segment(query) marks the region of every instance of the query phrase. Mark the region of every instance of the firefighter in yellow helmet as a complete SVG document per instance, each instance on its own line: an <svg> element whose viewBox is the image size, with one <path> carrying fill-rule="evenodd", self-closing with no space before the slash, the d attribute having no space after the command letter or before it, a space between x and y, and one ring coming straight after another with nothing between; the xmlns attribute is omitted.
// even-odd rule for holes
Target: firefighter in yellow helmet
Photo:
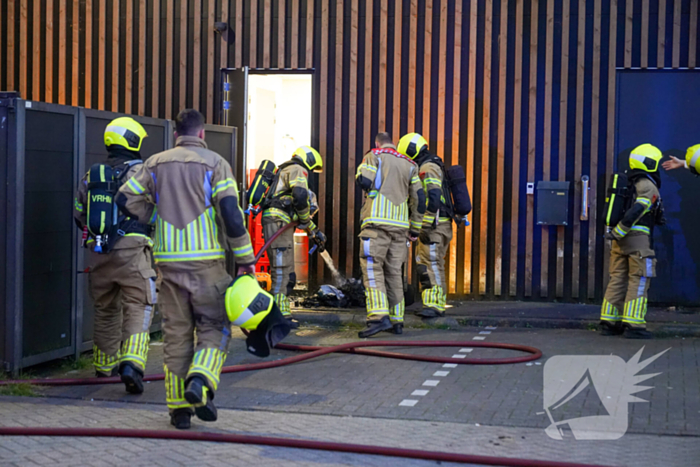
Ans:
<svg viewBox="0 0 700 467"><path fill-rule="evenodd" d="M416 314L424 318L444 317L447 290L444 259L453 235L452 224L453 215L450 203L450 193L445 191L443 161L436 155L429 152L427 142L419 133L409 133L399 140L398 151L414 160L419 165L419 174L427 200L427 205L416 251L417 269L422 288L423 309Z"/></svg>
<svg viewBox="0 0 700 467"><path fill-rule="evenodd" d="M361 209L360 260L366 292L367 328L358 334L361 339L380 332L392 330L396 334L402 334L405 306L402 268L407 258L407 240L415 241L419 234L425 209L425 197L418 173L418 166L414 161L398 152L387 133L379 133L375 140L376 148L367 153L357 171L356 181L366 195Z"/></svg>
<svg viewBox="0 0 700 467"><path fill-rule="evenodd" d="M148 134L139 123L128 117L120 117L110 122L103 135L108 155L103 164L95 164L80 182L74 205L74 216L78 225L88 234L85 245L88 249L89 275L89 289L95 310L93 342L95 371L98 377L120 375L129 393L143 393L143 377L149 343L149 332L156 300L156 274L152 266L152 252L151 227L114 210L114 197L118 188L129 181L143 164L140 153L141 144Z"/></svg>
<svg viewBox="0 0 700 467"><path fill-rule="evenodd" d="M649 144L643 144L632 150L629 157L630 171L628 175L629 202L621 221L616 225L608 235L613 242L610 261L610 281L607 287L602 307L600 328L603 335L614 335L623 334L629 338L652 338L652 334L646 330L647 295L651 278L655 277L656 261L652 243L653 228L662 214L661 200L659 192L661 181L658 171L662 155L659 149Z"/></svg>
<svg viewBox="0 0 700 467"><path fill-rule="evenodd" d="M321 253L325 248L326 236L319 230L312 220L309 184L309 176L311 172L322 172L323 162L319 152L308 146L300 146L294 153L290 161L282 164L277 168L263 211L262 224L264 238L269 239L277 232L291 222L298 220L299 228L306 231L310 239L317 244ZM271 271L271 290L282 313L289 321L292 328L298 328L298 322L292 318L288 297L296 284L296 274L294 268L294 229L289 228L274 240L268 249Z"/></svg>
<svg viewBox="0 0 700 467"><path fill-rule="evenodd" d="M696 144L696 145L689 147L686 152L686 156L684 161L673 156L669 156L670 160L664 162L662 165L665 170L672 170L680 168L685 168L690 170L695 175L700 175L700 144Z"/></svg>
<svg viewBox="0 0 700 467"><path fill-rule="evenodd" d="M238 276L254 272L254 252L239 203L237 185L229 163L218 154L208 149L205 141L204 118L197 110L187 109L179 113L175 122L176 147L150 157L129 182L122 186L117 197L117 204L132 217L155 223L154 257L162 275L159 305L163 316L164 358L166 401L175 428L189 428L192 414L205 421L215 421L218 415L213 400L220 381L220 373L226 358L231 334L224 294L233 281L225 267L225 253L228 249L235 258Z"/></svg>

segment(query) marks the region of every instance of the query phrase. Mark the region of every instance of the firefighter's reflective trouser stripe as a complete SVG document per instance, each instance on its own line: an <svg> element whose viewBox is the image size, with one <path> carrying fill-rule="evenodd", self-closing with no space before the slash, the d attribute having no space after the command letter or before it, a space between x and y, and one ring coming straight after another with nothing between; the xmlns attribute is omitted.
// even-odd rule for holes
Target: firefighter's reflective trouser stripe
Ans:
<svg viewBox="0 0 700 467"><path fill-rule="evenodd" d="M166 397L166 402L169 409L171 410L191 407L191 404L184 398L185 388L185 379L179 377L170 371L166 365L164 365L165 375Z"/></svg>
<svg viewBox="0 0 700 467"><path fill-rule="evenodd" d="M184 395L184 385L188 378L194 375L202 376L211 390L215 391L218 387L220 372L225 359L230 338L230 325L225 308L224 293L233 280L225 270L223 261L212 262L164 264L161 269L163 278L159 304L163 316L164 360L166 379L167 402L170 409L182 406L182 399Z"/></svg>
<svg viewBox="0 0 700 467"><path fill-rule="evenodd" d="M296 283L296 276L294 268L294 228L289 228L278 237L272 243L267 252L270 263L271 287L271 292L274 296L276 302L284 316L291 317L288 295L290 295ZM262 221L263 235L265 239L269 239L279 230L288 224L272 217L264 217Z"/></svg>
<svg viewBox="0 0 700 467"><path fill-rule="evenodd" d="M418 268L419 279L423 290L422 295L423 306L433 308L441 312L445 311L447 287L445 269L445 258L453 233L453 227L451 222L441 222L435 229L422 231L420 239L417 243L416 252L416 260Z"/></svg>
<svg viewBox="0 0 700 467"><path fill-rule="evenodd" d="M150 248L139 247L137 248L115 249L106 255L88 251L90 259L89 290L95 309L94 338L94 365L97 372L108 374L121 363L128 361L143 372L148 352L148 333L153 317L153 307L157 300L156 285L156 272L152 269Z"/></svg>
<svg viewBox="0 0 700 467"><path fill-rule="evenodd" d="M601 313L601 321L622 322L636 328L646 328L645 316L647 309L647 295L650 284L651 278L655 277L656 259L652 256L642 256L638 251L625 255L615 240L611 251L610 268L610 281L607 287Z"/></svg>
<svg viewBox="0 0 700 467"><path fill-rule="evenodd" d="M363 229L360 234L360 261L363 274L363 281L366 293L367 320L372 321L380 319L384 316L389 316L393 322L399 323L403 322L404 306L404 296L402 270L402 266L407 256L407 232L388 232L378 229Z"/></svg>

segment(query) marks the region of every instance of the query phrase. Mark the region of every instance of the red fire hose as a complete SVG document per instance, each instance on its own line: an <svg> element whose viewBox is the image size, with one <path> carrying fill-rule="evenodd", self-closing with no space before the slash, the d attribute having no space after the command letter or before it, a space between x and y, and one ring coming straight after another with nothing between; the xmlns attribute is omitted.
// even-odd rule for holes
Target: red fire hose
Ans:
<svg viewBox="0 0 700 467"><path fill-rule="evenodd" d="M534 466L549 467L596 467L580 464L511 458L481 456L353 444L283 438L200 432L89 428L0 427L0 435L15 436L116 437L203 441L261 445L376 455L449 462L524 467ZM330 347L278 344L275 348L283 350L303 351L307 353L283 359L252 364L246 364L224 367L221 373L233 373L279 367L308 360L332 353L346 353L389 358L438 363L469 364L505 364L522 363L538 359L543 355L539 349L522 345L466 341L462 342L428 341L366 341L348 343ZM495 348L520 351L530 354L518 357L483 359L467 358L461 359L407 354L367 349L363 347L474 347ZM23 383L52 386L90 385L122 383L119 377L104 378L11 380L0 381L0 385ZM287 229L297 224L290 223L270 238L256 256L256 262L273 241ZM164 373L145 376L144 381L164 380Z"/></svg>

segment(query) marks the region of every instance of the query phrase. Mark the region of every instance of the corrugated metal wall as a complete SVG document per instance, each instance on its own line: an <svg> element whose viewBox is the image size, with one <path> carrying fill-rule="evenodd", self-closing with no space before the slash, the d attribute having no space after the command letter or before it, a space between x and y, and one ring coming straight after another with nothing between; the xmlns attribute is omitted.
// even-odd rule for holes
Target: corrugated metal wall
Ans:
<svg viewBox="0 0 700 467"><path fill-rule="evenodd" d="M27 98L171 118L183 105L199 107L211 122L217 115L219 66L314 68L317 74L315 94L319 123L317 145L327 160L319 192L323 205L319 221L331 240L331 252L345 271L358 273L357 241L360 195L354 188L354 171L377 131L387 130L396 137L411 130L423 133L446 162L465 166L475 208L471 227L457 231L449 256L449 292L459 295L582 300L601 298L606 267L600 221L605 175L612 172L616 67L695 67L698 62L698 0L340 0L333 2L314 0L167 0L140 2L129 0L6 0L0 8L2 69L0 88L18 88ZM574 184L569 227L537 227L534 222L534 197L525 194L525 182L543 180L580 180L582 175L591 175L591 220L579 221L580 185ZM212 23L228 17L236 39L229 48L213 30Z"/></svg>

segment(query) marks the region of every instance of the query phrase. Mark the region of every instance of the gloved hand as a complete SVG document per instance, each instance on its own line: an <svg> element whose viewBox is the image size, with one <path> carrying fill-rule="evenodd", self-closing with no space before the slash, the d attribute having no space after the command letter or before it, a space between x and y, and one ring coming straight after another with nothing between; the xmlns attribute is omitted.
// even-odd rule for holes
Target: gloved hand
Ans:
<svg viewBox="0 0 700 467"><path fill-rule="evenodd" d="M319 252L325 252L325 245L327 241L325 234L318 229L316 229L310 233L310 238L314 241L318 248Z"/></svg>
<svg viewBox="0 0 700 467"><path fill-rule="evenodd" d="M236 277L247 274L255 274L255 263L248 265L241 265L237 266Z"/></svg>
<svg viewBox="0 0 700 467"><path fill-rule="evenodd" d="M410 242L415 242L418 238L419 237L419 233L413 231L409 231L409 234L408 234Z"/></svg>
<svg viewBox="0 0 700 467"><path fill-rule="evenodd" d="M610 231L605 234L605 239L608 240L617 240L617 238L613 235L612 231Z"/></svg>

